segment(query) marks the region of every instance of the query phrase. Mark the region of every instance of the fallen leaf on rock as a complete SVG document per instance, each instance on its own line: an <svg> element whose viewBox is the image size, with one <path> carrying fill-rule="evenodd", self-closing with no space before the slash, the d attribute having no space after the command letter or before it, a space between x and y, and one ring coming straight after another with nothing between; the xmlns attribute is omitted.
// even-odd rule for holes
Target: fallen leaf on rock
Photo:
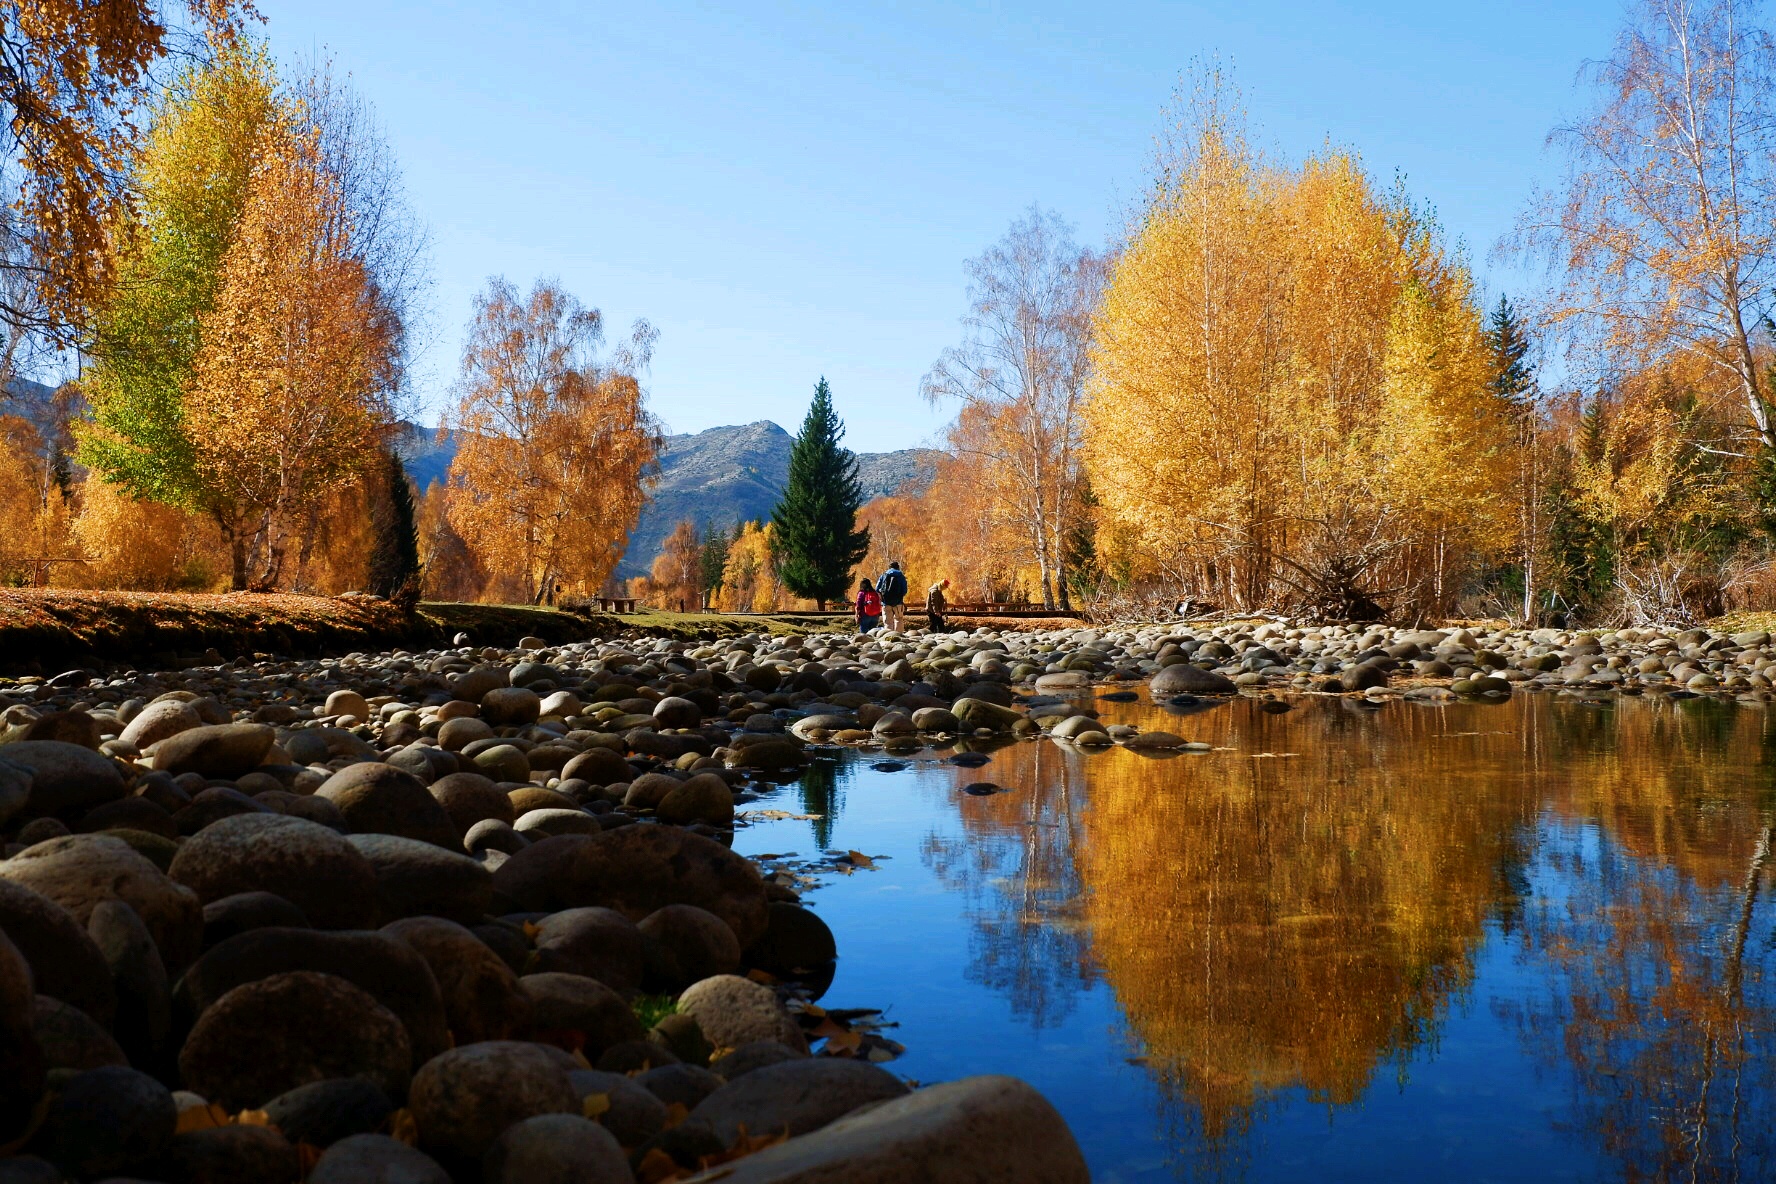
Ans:
<svg viewBox="0 0 1776 1184"><path fill-rule="evenodd" d="M611 1109L611 1101L608 1093L589 1093L582 1099L582 1116L589 1119L594 1119Z"/></svg>
<svg viewBox="0 0 1776 1184"><path fill-rule="evenodd" d="M662 1129L672 1129L685 1121L689 1114L689 1108L682 1102L675 1101L667 1105L665 1122Z"/></svg>
<svg viewBox="0 0 1776 1184"><path fill-rule="evenodd" d="M764 985L774 985L779 979L762 969L754 968L747 972L746 978Z"/></svg>
<svg viewBox="0 0 1776 1184"><path fill-rule="evenodd" d="M228 1124L230 1119L225 1109L217 1104L211 1103L206 1105L191 1107L178 1113L175 1132L181 1134L212 1128Z"/></svg>
<svg viewBox="0 0 1776 1184"><path fill-rule="evenodd" d="M238 1125L261 1126L269 1127L273 1125L267 1112L263 1110L243 1110L234 1117L233 1122Z"/></svg>
<svg viewBox="0 0 1776 1184"><path fill-rule="evenodd" d="M857 868L873 869L875 865L873 858L858 851L853 850L846 852L846 859Z"/></svg>
<svg viewBox="0 0 1776 1184"><path fill-rule="evenodd" d="M660 1148L653 1148L648 1151L636 1166L635 1175L638 1184L666 1184L687 1178L692 1173L678 1164L670 1155Z"/></svg>
<svg viewBox="0 0 1776 1184"><path fill-rule="evenodd" d="M404 1108L394 1112L389 1119L389 1133L392 1138L409 1146L416 1146L418 1137L417 1123L410 1110Z"/></svg>

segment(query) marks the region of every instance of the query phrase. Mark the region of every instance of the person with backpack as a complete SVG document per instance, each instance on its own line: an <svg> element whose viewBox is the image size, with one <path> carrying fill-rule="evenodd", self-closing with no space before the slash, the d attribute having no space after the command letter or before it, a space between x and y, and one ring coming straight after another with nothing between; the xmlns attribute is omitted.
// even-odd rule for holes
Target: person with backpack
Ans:
<svg viewBox="0 0 1776 1184"><path fill-rule="evenodd" d="M928 588L926 603L929 630L933 632L947 631L948 627L943 614L948 605L945 590L950 586L948 579L943 579Z"/></svg>
<svg viewBox="0 0 1776 1184"><path fill-rule="evenodd" d="M857 618L859 632L868 633L881 625L882 599L875 586L865 577L860 583L855 603L855 613Z"/></svg>
<svg viewBox="0 0 1776 1184"><path fill-rule="evenodd" d="M905 598L908 592L908 581L901 568L900 561L891 561L887 570L877 583L884 611L884 627L890 631L899 631L904 628L903 613Z"/></svg>

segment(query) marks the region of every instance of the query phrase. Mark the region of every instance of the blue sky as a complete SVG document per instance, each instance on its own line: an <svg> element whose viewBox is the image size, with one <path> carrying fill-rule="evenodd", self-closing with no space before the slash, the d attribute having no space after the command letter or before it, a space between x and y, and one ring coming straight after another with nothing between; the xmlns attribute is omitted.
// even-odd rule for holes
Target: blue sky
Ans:
<svg viewBox="0 0 1776 1184"><path fill-rule="evenodd" d="M434 242L433 328L418 388L435 417L454 375L472 295L490 274L524 285L546 274L604 313L614 333L645 316L661 331L649 384L654 411L674 432L770 417L794 431L817 377L827 375L856 450L903 448L931 440L948 414L919 400L919 378L957 334L966 292L961 267L1034 201L1061 214L1093 245L1114 237L1141 191L1161 113L1182 71L1206 53L1232 65L1264 145L1297 157L1329 141L1356 149L1384 183L1397 173L1467 246L1489 284L1522 283L1486 260L1536 182L1555 174L1543 138L1585 103L1573 80L1582 61L1606 54L1624 11L1619 0L1453 3L892 4L469 3L464 0L257 0L273 50L288 61L325 51L377 108Z"/></svg>

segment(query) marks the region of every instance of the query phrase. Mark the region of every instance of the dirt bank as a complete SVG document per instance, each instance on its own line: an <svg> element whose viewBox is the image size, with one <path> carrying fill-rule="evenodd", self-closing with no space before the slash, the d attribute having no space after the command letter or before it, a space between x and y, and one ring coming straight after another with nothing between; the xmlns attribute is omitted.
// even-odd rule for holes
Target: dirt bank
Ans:
<svg viewBox="0 0 1776 1184"><path fill-rule="evenodd" d="M43 674L98 663L170 668L259 653L294 656L446 645L460 631L479 644L512 646L520 637L535 636L554 644L600 637L638 635L712 639L759 631L783 633L838 627L843 618L810 613L765 617L700 614L579 615L526 606L426 603L409 619L387 601L357 596L334 598L275 594L182 594L0 589L0 670Z"/></svg>

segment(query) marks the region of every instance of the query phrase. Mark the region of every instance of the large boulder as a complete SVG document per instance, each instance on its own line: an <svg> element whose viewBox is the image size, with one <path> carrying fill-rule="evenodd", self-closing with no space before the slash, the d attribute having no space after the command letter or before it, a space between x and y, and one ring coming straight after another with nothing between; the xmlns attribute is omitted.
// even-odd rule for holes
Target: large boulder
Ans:
<svg viewBox="0 0 1776 1184"><path fill-rule="evenodd" d="M0 748L0 755L7 764L26 770L31 776L30 795L24 811L31 816L53 816L66 815L125 796L127 790L122 770L114 760L85 746L54 740L17 741Z"/></svg>
<svg viewBox="0 0 1776 1184"><path fill-rule="evenodd" d="M695 823L731 828L734 817L734 796L726 781L712 773L703 773L691 777L665 794L656 808L659 819L663 822L680 825Z"/></svg>
<svg viewBox="0 0 1776 1184"><path fill-rule="evenodd" d="M1149 683L1150 694L1157 697L1185 694L1232 694L1237 692L1237 687L1232 680L1211 670L1206 670L1188 663L1180 663L1164 667Z"/></svg>
<svg viewBox="0 0 1776 1184"><path fill-rule="evenodd" d="M202 726L203 720L195 709L187 702L177 699L163 699L150 703L131 719L119 736L119 740L141 751L178 733Z"/></svg>
<svg viewBox="0 0 1776 1184"><path fill-rule="evenodd" d="M239 934L207 951L178 982L174 990L175 1014L188 1022L203 1013L225 994L241 985L291 971L310 971L341 977L366 992L401 1020L407 1031L416 1064L449 1047L450 1039L442 995L428 964L411 946L385 933L265 928Z"/></svg>
<svg viewBox="0 0 1776 1184"><path fill-rule="evenodd" d="M631 992L641 987L645 968L644 939L636 924L622 914L608 908L588 907L562 910L537 922L534 938L536 969L540 972L563 972L595 979L620 992Z"/></svg>
<svg viewBox="0 0 1776 1184"><path fill-rule="evenodd" d="M761 1135L787 1132L791 1137L811 1132L865 1105L901 1097L909 1091L905 1083L882 1068L864 1061L833 1057L817 1057L788 1061L753 1071L712 1093L691 1112L692 1120L707 1124L725 1146L734 1144L742 1134Z"/></svg>
<svg viewBox="0 0 1776 1184"><path fill-rule="evenodd" d="M327 827L299 818L276 814L242 814L212 823L182 845L170 868L172 878L192 889L205 904L255 890L272 893L296 906L311 925L327 929L361 929L373 926L377 918L378 876L371 862L348 840Z"/></svg>
<svg viewBox="0 0 1776 1184"><path fill-rule="evenodd" d="M132 907L147 926L169 972L175 974L189 964L200 947L203 923L202 906L195 893L167 877L157 866L121 839L107 834L69 835L39 843L0 864L0 878L22 885L62 905L82 927L89 922L94 907L104 900L120 900Z"/></svg>
<svg viewBox="0 0 1776 1184"><path fill-rule="evenodd" d="M299 1086L269 1101L264 1107L268 1120L293 1142L325 1149L345 1138L378 1131L386 1124L395 1107L387 1094L373 1082L363 1077L328 1079Z"/></svg>
<svg viewBox="0 0 1776 1184"><path fill-rule="evenodd" d="M741 949L730 927L714 914L690 905L669 905L652 913L640 923L639 930L648 942L650 988L676 991L691 983L717 975L734 973L740 967Z"/></svg>
<svg viewBox="0 0 1776 1184"><path fill-rule="evenodd" d="M634 1178L628 1161L616 1138L599 1124L576 1114L544 1114L519 1121L503 1131L484 1155L483 1184L632 1184Z"/></svg>
<svg viewBox="0 0 1776 1184"><path fill-rule="evenodd" d="M334 802L354 833L389 834L431 843L454 850L461 850L461 835L441 804L416 777L387 764L361 761L337 772L317 789L316 795Z"/></svg>
<svg viewBox="0 0 1776 1184"><path fill-rule="evenodd" d="M20 885L0 879L0 929L30 967L37 993L67 1002L108 1026L112 1023L117 1002L113 983L103 955L81 924L57 903Z"/></svg>
<svg viewBox="0 0 1776 1184"><path fill-rule="evenodd" d="M430 1156L388 1135L368 1133L347 1137L332 1145L319 1158L307 1179L307 1184L451 1184L449 1173Z"/></svg>
<svg viewBox="0 0 1776 1184"><path fill-rule="evenodd" d="M173 1139L177 1117L174 1099L166 1087L148 1075L126 1067L110 1066L82 1072L65 1083L50 1109L35 1144L45 1156L75 1179L96 1179L117 1176L150 1166Z"/></svg>
<svg viewBox="0 0 1776 1184"><path fill-rule="evenodd" d="M155 1065L170 1031L171 984L151 934L133 909L121 901L105 901L95 907L88 924L88 935L103 957L118 998L118 1006L111 1030L133 1065Z"/></svg>
<svg viewBox="0 0 1776 1184"><path fill-rule="evenodd" d="M26 1131L36 1120L35 1107L46 1086L47 1066L43 1053L31 1030L35 1000L29 964L0 930L0 1141L9 1142Z"/></svg>
<svg viewBox="0 0 1776 1184"><path fill-rule="evenodd" d="M179 1054L179 1068L188 1088L232 1111L257 1108L296 1087L338 1077L363 1076L394 1098L406 1093L413 1054L402 1022L369 994L344 979L328 974L299 971L279 974L233 988L203 1012Z"/></svg>
<svg viewBox="0 0 1776 1184"><path fill-rule="evenodd" d="M24 767L0 759L0 826L26 809L29 803L32 784L32 773Z"/></svg>
<svg viewBox="0 0 1776 1184"><path fill-rule="evenodd" d="M153 752L155 768L175 774L193 773L210 778L234 779L250 771L263 762L276 738L276 731L268 725L252 723L233 723L185 729L159 742Z"/></svg>
<svg viewBox="0 0 1776 1184"><path fill-rule="evenodd" d="M582 1106L565 1069L542 1047L524 1042L492 1041L455 1048L429 1060L414 1076L408 1104L419 1130L419 1146L448 1166L461 1170L477 1163L507 1127L542 1114L579 1114Z"/></svg>
<svg viewBox="0 0 1776 1184"><path fill-rule="evenodd" d="M489 872L460 849L450 851L434 844L388 834L353 834L348 841L373 866L376 882L376 898L385 921L423 914L467 922L479 921L489 911L494 886Z"/></svg>
<svg viewBox="0 0 1776 1184"><path fill-rule="evenodd" d="M799 1051L807 1051L806 1040L800 1028L784 1009L772 989L746 978L731 974L714 976L692 984L678 999L677 1011L692 1017L712 1045L719 1049L731 1049L760 1040L776 1041Z"/></svg>
<svg viewBox="0 0 1776 1184"><path fill-rule="evenodd" d="M411 917L385 925L383 932L409 945L427 962L438 984L453 1043L459 1045L518 1037L528 1028L531 1018L531 1001L511 967L473 933L455 922L435 917Z"/></svg>
<svg viewBox="0 0 1776 1184"><path fill-rule="evenodd" d="M600 906L615 909L636 921L669 904L690 904L717 915L730 926L743 948L763 934L766 918L764 882L751 862L710 839L676 827L635 825L622 827L594 836L567 835L544 839L513 855L494 874L494 887L522 909L546 912L581 906Z"/></svg>
<svg viewBox="0 0 1776 1184"><path fill-rule="evenodd" d="M896 1184L916 1180L926 1184L966 1184L1002 1180L1031 1184L1089 1184L1091 1174L1065 1121L1034 1087L1009 1076L979 1076L927 1087L843 1117L818 1130L691 1178L694 1184L814 1184L841 1180L849 1184Z"/></svg>
<svg viewBox="0 0 1776 1184"><path fill-rule="evenodd" d="M525 975L519 982L531 1001L531 1037L563 1048L580 1050L592 1061L610 1047L645 1036L641 1023L622 995L594 979L566 973L550 972Z"/></svg>
<svg viewBox="0 0 1776 1184"><path fill-rule="evenodd" d="M509 824L515 821L516 814L510 797L488 777L474 772L456 772L430 783L429 791L441 804L452 821L465 835L477 822L493 819Z"/></svg>

